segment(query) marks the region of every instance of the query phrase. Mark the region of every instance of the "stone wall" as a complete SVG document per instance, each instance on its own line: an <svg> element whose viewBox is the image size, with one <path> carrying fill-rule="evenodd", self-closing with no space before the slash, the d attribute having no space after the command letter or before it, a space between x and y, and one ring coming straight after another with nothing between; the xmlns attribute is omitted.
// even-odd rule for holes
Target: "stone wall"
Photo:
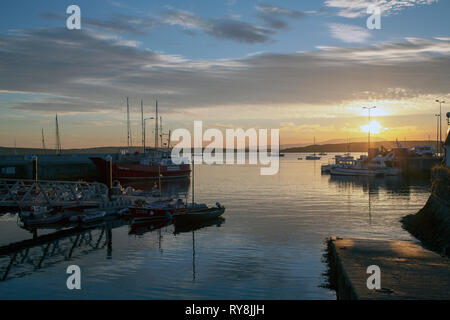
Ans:
<svg viewBox="0 0 450 320"><path fill-rule="evenodd" d="M432 169L432 181L431 194L425 206L418 213L406 216L402 219L403 227L422 242L425 246L439 253L449 255L450 257L450 170L448 167L440 166Z"/></svg>

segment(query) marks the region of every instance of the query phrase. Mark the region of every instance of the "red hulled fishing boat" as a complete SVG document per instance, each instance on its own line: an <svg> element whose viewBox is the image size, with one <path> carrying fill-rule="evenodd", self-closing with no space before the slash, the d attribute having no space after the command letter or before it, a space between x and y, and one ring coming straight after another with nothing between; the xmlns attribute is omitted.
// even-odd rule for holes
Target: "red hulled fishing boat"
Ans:
<svg viewBox="0 0 450 320"><path fill-rule="evenodd" d="M172 179L189 178L191 170L189 162L187 161L180 164L175 164L170 157L169 151L160 150L161 151L142 154L138 153L132 154L120 154L112 157L112 175L114 180L120 180L160 179L165 180ZM91 157L90 159L95 165L101 174L106 177L109 172L109 159L106 157Z"/></svg>

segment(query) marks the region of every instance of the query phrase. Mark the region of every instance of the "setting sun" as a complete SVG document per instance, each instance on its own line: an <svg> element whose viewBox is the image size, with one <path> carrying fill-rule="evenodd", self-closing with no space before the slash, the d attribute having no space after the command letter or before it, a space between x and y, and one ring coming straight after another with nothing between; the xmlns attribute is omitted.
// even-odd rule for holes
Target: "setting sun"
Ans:
<svg viewBox="0 0 450 320"><path fill-rule="evenodd" d="M360 127L362 131L367 133L370 129L370 133L375 134L377 134L381 132L383 128L377 121L374 120L369 123L371 124L367 124Z"/></svg>

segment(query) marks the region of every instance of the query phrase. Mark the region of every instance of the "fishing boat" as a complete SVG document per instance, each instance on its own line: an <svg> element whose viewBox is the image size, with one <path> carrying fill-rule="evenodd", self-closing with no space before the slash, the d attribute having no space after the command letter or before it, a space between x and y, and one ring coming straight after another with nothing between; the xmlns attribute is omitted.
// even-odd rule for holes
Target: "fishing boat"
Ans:
<svg viewBox="0 0 450 320"><path fill-rule="evenodd" d="M386 157L376 157L370 160L368 160L366 156L361 156L360 159L354 160L346 160L337 165L330 169L330 175L353 176L376 176L380 177L385 176L395 176L401 174L401 169L392 167L392 164L390 160L386 159Z"/></svg>
<svg viewBox="0 0 450 320"><path fill-rule="evenodd" d="M336 155L334 158L334 163L323 164L321 167L321 172L324 173L330 173L330 170L335 167L345 165L347 160L354 160L354 157L349 154L344 154L346 155Z"/></svg>
<svg viewBox="0 0 450 320"><path fill-rule="evenodd" d="M127 114L128 148L113 156L101 157L91 157L89 158L95 165L102 176L109 177L111 171L113 179L118 180L134 181L139 180L157 179L160 177L164 180L186 178L190 177L190 164L184 162L184 158L174 162L171 156L172 149L170 147L170 130L167 136L169 137L167 143L163 143L163 138L164 134L162 128L162 118L158 116L158 103L156 100L155 129L155 144L154 148L146 148L145 142L146 138L145 126L145 122L143 108L143 101L141 101L142 142L142 152L130 152L132 145L132 140L130 118L129 102L127 97ZM110 170L110 161L113 164Z"/></svg>
<svg viewBox="0 0 450 320"><path fill-rule="evenodd" d="M90 159L95 165L103 177L104 176L108 176L109 166L109 161L112 160L112 175L113 179L121 181L147 179L158 179L160 176L163 180L189 178L191 169L189 163L174 164L170 156L170 151L162 150L159 156L155 156L154 154L142 154L138 153L132 154L119 154L112 158L90 157Z"/></svg>

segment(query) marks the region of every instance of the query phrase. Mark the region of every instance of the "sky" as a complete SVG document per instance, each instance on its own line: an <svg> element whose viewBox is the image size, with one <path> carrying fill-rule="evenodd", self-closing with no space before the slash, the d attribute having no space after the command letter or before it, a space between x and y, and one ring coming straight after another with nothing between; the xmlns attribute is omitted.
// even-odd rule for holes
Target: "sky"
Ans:
<svg viewBox="0 0 450 320"><path fill-rule="evenodd" d="M450 0L290 0L268 1L251 0L197 1L122 0L70 1L54 0L44 1L2 0L0 9L0 146L40 147L42 128L49 148L55 147L55 114L58 114L62 148L126 145L126 96L130 99L133 145L141 144L140 99L144 104L145 117L153 117L157 99L165 132L179 128L192 129L194 120L202 120L205 128L268 128L280 128L281 145L320 143L330 141L364 141L368 121L367 106L377 106L371 111L374 139L427 140L436 138L436 113L440 111L436 99L449 102L442 105L443 115L450 110ZM81 30L68 30L66 26L66 8L77 4L81 10ZM375 4L381 9L381 29L369 29L366 24L368 17L367 8ZM152 144L152 121L147 121L148 144ZM443 133L448 128L443 116Z"/></svg>

